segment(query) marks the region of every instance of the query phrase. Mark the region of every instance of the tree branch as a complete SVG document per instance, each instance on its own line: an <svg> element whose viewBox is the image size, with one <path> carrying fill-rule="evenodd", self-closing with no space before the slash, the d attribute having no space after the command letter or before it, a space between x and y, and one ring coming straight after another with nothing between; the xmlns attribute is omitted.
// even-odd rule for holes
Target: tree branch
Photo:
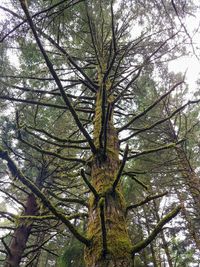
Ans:
<svg viewBox="0 0 200 267"><path fill-rule="evenodd" d="M93 194L96 200L99 200L99 195L97 191L96 190L88 180L86 177L85 173L83 169L81 169L81 175L84 181Z"/></svg>
<svg viewBox="0 0 200 267"><path fill-rule="evenodd" d="M128 148L129 150L128 145L129 144L127 144L125 149L123 157L122 162L117 175L115 180L113 184L112 191L114 192L120 180L122 173L123 170L126 163L127 158L128 154Z"/></svg>
<svg viewBox="0 0 200 267"><path fill-rule="evenodd" d="M150 195L148 196L143 200L135 204L131 205L126 208L126 213L131 209L136 208L147 203L152 200L162 197L168 194L168 192L165 192L160 194L154 195Z"/></svg>
<svg viewBox="0 0 200 267"><path fill-rule="evenodd" d="M90 241L79 233L74 227L72 223L61 213L57 210L54 206L46 197L34 183L24 176L20 170L19 170L14 162L9 156L7 152L8 151L3 151L1 147L0 149L0 158L7 161L7 164L8 168L13 176L17 178L35 194L41 201L44 205L46 207L59 219L66 225L71 232L79 241L83 243L87 246L90 246Z"/></svg>
<svg viewBox="0 0 200 267"><path fill-rule="evenodd" d="M144 155L157 152L160 151L172 148L175 148L179 143L180 145L180 143L185 141L185 139L183 139L175 143L171 143L161 146L157 148L150 149L142 151L128 157L128 160L131 159Z"/></svg>
<svg viewBox="0 0 200 267"><path fill-rule="evenodd" d="M133 246L132 250L132 254L134 257L134 254L140 251L150 244L162 230L162 227L167 223L179 213L182 207L183 206L179 205L159 221L155 228L148 237L144 240L140 242Z"/></svg>
<svg viewBox="0 0 200 267"><path fill-rule="evenodd" d="M153 103L141 113L136 116L126 124L119 129L118 132L118 133L122 131L127 129L133 122L137 120L143 116L152 109L167 96L180 85L185 81L181 81L177 83L170 89L170 90L161 96Z"/></svg>
<svg viewBox="0 0 200 267"><path fill-rule="evenodd" d="M20 130L19 133L18 139L28 146L37 151L41 153L42 154L50 155L61 159L66 161L77 162L85 164L85 160L79 159L81 158L65 157L64 156L57 154L57 153L42 149L37 146L30 143L24 140L21 135Z"/></svg>
<svg viewBox="0 0 200 267"><path fill-rule="evenodd" d="M155 123L145 128L139 130L135 132L129 136L125 138L120 140L120 142L123 142L128 140L136 135L138 135L140 133L151 130L153 128L161 124L170 119L179 112L186 108L189 105L194 104L198 104L200 101L200 99L196 99L198 100L192 100L192 101L190 100L182 106L178 108L167 117L158 121Z"/></svg>
<svg viewBox="0 0 200 267"><path fill-rule="evenodd" d="M57 85L59 89L63 99L70 112L76 123L79 129L85 137L87 140L90 146L92 153L95 154L96 152L96 148L90 136L84 127L79 119L77 114L71 103L66 94L63 87L61 82L55 70L54 69L52 62L50 61L48 56L45 50L42 45L35 28L33 22L26 5L24 1L22 0L20 0L21 5L24 12L26 14L27 20L29 24L34 36L38 46L42 54L47 66Z"/></svg>
<svg viewBox="0 0 200 267"><path fill-rule="evenodd" d="M139 180L134 176L136 175L130 172L124 172L123 175L127 175L128 176L140 185L144 188L146 189L144 190L148 190L148 186Z"/></svg>

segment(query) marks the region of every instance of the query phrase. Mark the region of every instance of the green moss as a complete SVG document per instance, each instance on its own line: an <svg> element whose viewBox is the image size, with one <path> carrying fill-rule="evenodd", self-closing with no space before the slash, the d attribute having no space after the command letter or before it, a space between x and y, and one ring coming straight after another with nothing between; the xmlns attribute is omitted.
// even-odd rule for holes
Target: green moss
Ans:
<svg viewBox="0 0 200 267"><path fill-rule="evenodd" d="M105 205L105 218L107 233L107 245L109 257L115 259L120 259L125 257L129 257L132 247L128 234L126 226L126 221L124 215L124 209L125 205L123 196L120 188L113 194L110 188L106 191L104 187L104 192L103 196L100 200L99 205L91 206L91 222L89 220L87 237L92 240L92 248L86 248L85 254L85 258L88 267L93 265L92 258L96 262L102 260L102 237L100 216L99 212L100 212L99 206L101 205ZM109 213L106 208L113 207L113 212Z"/></svg>
<svg viewBox="0 0 200 267"><path fill-rule="evenodd" d="M103 207L105 203L105 198L103 197L101 197L98 204L99 204L99 207Z"/></svg>
<svg viewBox="0 0 200 267"><path fill-rule="evenodd" d="M132 247L127 230L125 216L125 200L123 196L120 182L118 185L114 193L113 190L113 185L120 167L119 155L118 140L117 134L112 121L112 116L107 128L107 159L99 164L97 157L93 157L91 173L91 183L101 197L98 204L95 200L92 194L89 200L89 216L87 238L92 240L92 244L89 248L85 248L85 260L88 266L93 266L94 262L96 263L102 260L102 252L103 248L102 241L102 233L100 213L100 208L102 204L104 208L107 246L110 259L116 259L129 258ZM101 129L102 112L101 107L102 101L101 94L99 91L97 95L94 124L94 142L97 148L99 147L99 137ZM111 86L111 82L109 81L106 87L107 89ZM109 97L109 101L112 101L113 97Z"/></svg>
<svg viewBox="0 0 200 267"><path fill-rule="evenodd" d="M121 236L117 235L119 236L112 238L112 236L108 237L108 248L109 254L110 254L115 258L121 258L129 256L131 253L132 246L130 241L128 237Z"/></svg>

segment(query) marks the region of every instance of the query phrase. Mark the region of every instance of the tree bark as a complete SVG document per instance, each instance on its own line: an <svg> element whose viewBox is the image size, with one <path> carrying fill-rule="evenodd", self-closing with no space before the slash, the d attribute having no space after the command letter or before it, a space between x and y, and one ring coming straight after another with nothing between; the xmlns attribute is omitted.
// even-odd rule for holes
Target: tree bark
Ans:
<svg viewBox="0 0 200 267"><path fill-rule="evenodd" d="M18 267L22 258L23 253L26 247L26 244L30 234L32 226L33 225L25 222L21 222L19 226L17 227L12 236L12 238L10 242L8 254L5 262L4 267ZM36 199L34 194L30 194L27 199L25 211L24 211L23 215L35 215L37 211L37 206Z"/></svg>
<svg viewBox="0 0 200 267"><path fill-rule="evenodd" d="M99 196L99 200L92 196L90 197L89 206L89 218L87 230L87 235L92 241L91 246L85 249L85 261L87 267L132 267L131 248L131 242L128 234L125 216L125 203L120 184L119 182L115 190L113 190L113 185L120 167L119 152L119 143L117 134L112 122L112 114L110 117L106 127L107 129L105 137L107 142L106 151L106 156L103 155L101 149L101 144L100 136L102 120L101 93L99 93L97 97L94 125L94 142L99 152L92 160L91 179L92 184Z"/></svg>

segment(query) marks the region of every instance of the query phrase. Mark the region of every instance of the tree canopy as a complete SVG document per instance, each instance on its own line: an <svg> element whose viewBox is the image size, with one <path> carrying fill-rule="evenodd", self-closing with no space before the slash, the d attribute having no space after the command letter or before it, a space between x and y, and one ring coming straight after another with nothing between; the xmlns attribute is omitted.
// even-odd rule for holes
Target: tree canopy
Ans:
<svg viewBox="0 0 200 267"><path fill-rule="evenodd" d="M185 73L174 73L169 71L168 62L175 62L177 58L191 54L198 57L198 50L193 40L199 29L188 30L187 20L198 13L199 5L194 1L154 0L150 1L130 0L123 1L105 0L53 0L40 1L8 0L0 5L0 9L4 16L1 21L0 52L0 107L1 111L0 126L0 194L1 198L0 213L0 230L1 237L0 256L3 266L11 267L24 266L98 267L187 266L199 266L200 240L199 223L200 201L199 158L199 103L198 82L192 94L185 78Z"/></svg>

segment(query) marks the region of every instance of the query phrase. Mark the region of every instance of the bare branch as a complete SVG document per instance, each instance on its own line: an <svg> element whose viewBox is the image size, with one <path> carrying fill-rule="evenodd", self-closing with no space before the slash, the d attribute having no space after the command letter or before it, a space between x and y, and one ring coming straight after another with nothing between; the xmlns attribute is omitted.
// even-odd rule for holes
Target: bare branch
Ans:
<svg viewBox="0 0 200 267"><path fill-rule="evenodd" d="M54 69L52 62L50 61L48 56L45 50L42 45L35 28L33 22L26 5L24 2L25 1L20 0L22 8L27 17L28 22L32 31L38 46L45 60L46 64L58 87L65 103L72 115L79 129L83 134L87 140L90 146L91 150L94 154L96 153L96 149L90 136L84 127L79 119L77 114L71 103L66 94L63 87L61 82L55 70Z"/></svg>
<svg viewBox="0 0 200 267"><path fill-rule="evenodd" d="M164 193L154 195L150 195L148 196L143 200L135 204L131 205L126 208L126 213L131 209L136 208L145 204L152 200L162 197L168 194L168 192L164 192Z"/></svg>
<svg viewBox="0 0 200 267"><path fill-rule="evenodd" d="M181 81L177 83L171 88L171 89L160 97L153 103L141 113L136 116L126 124L119 129L118 132L120 132L127 129L131 124L143 116L152 109L167 96L173 91L180 85L185 81Z"/></svg>
<svg viewBox="0 0 200 267"><path fill-rule="evenodd" d="M140 242L133 246L132 251L133 257L134 255L134 254L140 251L150 244L162 230L163 226L167 223L179 213L182 207L183 206L179 205L159 221L155 228L148 237L144 240Z"/></svg>

